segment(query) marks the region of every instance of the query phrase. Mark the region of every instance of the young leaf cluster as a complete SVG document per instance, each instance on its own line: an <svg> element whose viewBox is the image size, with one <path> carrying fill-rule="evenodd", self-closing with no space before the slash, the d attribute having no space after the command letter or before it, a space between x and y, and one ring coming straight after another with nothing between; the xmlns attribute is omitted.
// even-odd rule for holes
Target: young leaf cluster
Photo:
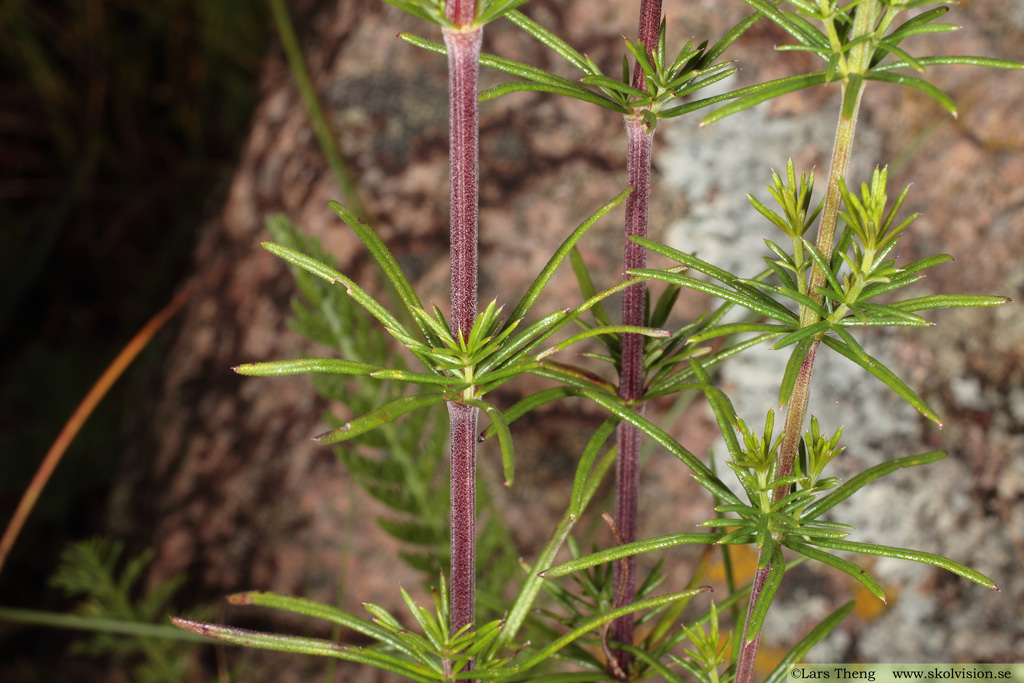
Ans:
<svg viewBox="0 0 1024 683"><path fill-rule="evenodd" d="M675 534L643 540L597 552L545 569L544 576L552 578L581 571L629 556L685 544L756 545L761 549L761 567L769 567L769 578L758 597L747 639L755 639L788 564L782 552L784 548L844 572L860 583L879 599L886 598L881 585L862 567L836 553L847 552L905 559L939 567L990 588L997 588L987 577L955 561L927 552L847 540L851 526L823 519L824 515L869 483L903 468L927 464L944 458L946 453L938 451L895 459L877 465L841 484L834 478L819 478L825 463L839 452L838 434L825 439L814 427L805 437L804 449L808 456L807 471L819 471L817 476L805 473L782 478L771 478L774 462L763 455L774 451L776 443L771 434L772 418L769 413L765 433L759 436L744 428L740 429L743 446L734 435L725 439L732 457L731 464L740 476L749 503L727 501L714 508L723 515L706 521L701 526L722 530L717 532ZM743 424L734 414L719 414L730 409L723 402L712 404L720 423ZM764 493L784 486L791 492L776 502Z"/></svg>
<svg viewBox="0 0 1024 683"><path fill-rule="evenodd" d="M411 630L379 605L363 603L372 619L366 619L322 603L266 592L248 592L227 596L232 604L263 606L329 622L370 638L375 644L367 647L355 647L323 639L262 632L198 622L186 619L172 619L179 627L227 642L274 650L326 656L369 665L397 674L409 680L425 683L432 681L451 681L465 677L469 662L475 659L474 677L484 678L503 671L508 658L495 652L495 644L501 629L501 621L492 621L474 630L467 626L454 633L449 630L447 587L442 577L439 590L433 592L434 612L416 604L405 590L401 591L403 601L420 630Z"/></svg>
<svg viewBox="0 0 1024 683"><path fill-rule="evenodd" d="M844 189L846 227L829 258L802 236L807 224L813 176L802 176L798 184L790 164L787 184L775 173L770 190L782 209L781 215L752 200L756 209L791 239L791 252L770 240L766 242L774 257L764 257L778 282L739 278L697 257L643 238L632 238L648 248L708 277L710 281L692 277L676 271L636 270L631 273L714 295L769 320L765 322L726 323L710 326L689 337L692 343L738 333L757 333L760 340L775 338L773 349L794 346L780 390L780 403L787 403L808 348L819 340L878 378L927 417L938 422L938 416L907 384L863 349L850 330L866 327L930 326L917 312L934 308L991 306L1007 303L1006 297L967 295L935 295L878 303L879 296L892 299L895 292L919 281L924 270L952 259L946 255L927 257L899 268L890 256L904 230L916 216L896 224L896 215L906 195L906 189L887 212L886 171L876 169L870 185L863 185L860 199ZM812 263L823 269L827 284L817 290L821 302L810 296L807 274ZM816 321L805 326L801 313L806 308L814 312Z"/></svg>
<svg viewBox="0 0 1024 683"><path fill-rule="evenodd" d="M501 311L493 301L478 317L467 339L454 335L438 308L428 314L390 251L370 227L340 203L330 205L365 244L396 292L412 324L404 323L349 278L321 260L280 244L266 242L263 246L295 267L333 284L343 283L346 294L383 325L385 331L423 364L422 372L378 365L369 361L332 358L315 358L239 365L234 370L244 375L272 376L310 373L359 376L423 387L421 392L397 397L338 427L315 438L319 443L334 444L360 436L411 412L454 400L485 409L499 438L507 484L512 482L514 463L510 436L505 418L500 411L481 397L517 376L527 372L581 382L572 372L563 371L547 357L583 339L612 333L631 332L652 336L666 335L661 329L608 325L589 329L539 352L537 348L573 320L609 296L636 282L629 279L593 296L579 306L557 311L519 329L528 313L562 261L597 220L617 206L630 193L627 189L594 213L566 238L507 318L499 317Z"/></svg>
<svg viewBox="0 0 1024 683"><path fill-rule="evenodd" d="M514 92L529 91L549 92L589 102L624 115L643 114L650 129L655 126L658 118L675 117L730 98L729 94L710 97L673 107L668 106L677 100L691 95L732 75L737 70L728 62L716 62L726 49L758 19L757 13L750 15L709 48L707 41L695 46L691 40L671 58L666 47L666 22L662 21L659 32L657 48L649 55L641 43L626 39L626 47L642 74L645 89L635 87L630 73L628 56L623 57L621 74L607 76L596 63L550 31L520 12L512 11L506 15L508 19L552 50L584 75L576 82L510 59L489 55L481 59L481 64L524 80L503 83L481 92L481 101Z"/></svg>
<svg viewBox="0 0 1024 683"><path fill-rule="evenodd" d="M896 20L904 11L939 4L930 0L860 0L843 4L835 0L791 0L781 3L764 0L743 0L751 7L786 31L796 42L777 49L806 51L819 56L825 63L823 70L773 80L744 90L736 99L704 118L701 125L713 122L784 94L834 81L854 85L844 103L844 112L852 112L864 80L885 82L917 89L935 100L955 117L957 110L950 96L925 78L905 73L906 68L923 74L931 66L960 64L1018 70L1024 65L1013 61L973 56L914 56L902 46L903 41L915 35L954 31L956 26L936 22L948 12L948 7L936 7L917 14L899 24ZM859 18L861 22L860 30L854 30ZM793 9L782 9L782 3Z"/></svg>
<svg viewBox="0 0 1024 683"><path fill-rule="evenodd" d="M449 567L448 480L440 474L446 471L446 433L439 427L437 409L427 409L408 414L399 427L391 421L335 447L335 454L366 493L386 506L391 514L376 521L384 531L408 547L398 552L408 565L423 572L428 581ZM405 362L388 341L387 335L345 291L299 267L291 269L301 296L293 297L290 326L307 338L347 357L358 357L375 367L406 371ZM405 395L402 384L383 382L372 376L348 375L326 372L312 375L319 394L356 415L366 414ZM480 590L487 594L499 594L519 567L513 543L485 485L481 487L481 542L492 561L488 572L480 577ZM283 215L270 216L265 225L276 243L297 252L305 253L333 269L337 267L315 239L302 236ZM336 417L328 415L327 419L339 425Z"/></svg>

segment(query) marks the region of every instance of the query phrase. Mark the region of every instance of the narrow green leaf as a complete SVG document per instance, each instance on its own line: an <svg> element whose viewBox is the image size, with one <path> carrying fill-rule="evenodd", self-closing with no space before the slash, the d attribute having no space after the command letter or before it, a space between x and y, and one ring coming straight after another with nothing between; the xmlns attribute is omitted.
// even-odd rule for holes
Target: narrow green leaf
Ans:
<svg viewBox="0 0 1024 683"><path fill-rule="evenodd" d="M829 43L828 38L819 30L812 27L806 22L793 21L799 16L794 14L780 11L771 3L761 0L743 0L749 5L774 22L803 45L822 47L828 47Z"/></svg>
<svg viewBox="0 0 1024 683"><path fill-rule="evenodd" d="M826 83L825 72L816 72L810 74L781 78L747 89L752 90L751 94L745 95L705 116L700 123L701 127L714 123L722 119L782 95Z"/></svg>
<svg viewBox="0 0 1024 683"><path fill-rule="evenodd" d="M808 252L812 259L822 271L828 282L837 293L842 293L844 290L836 275L836 270L829 261L813 243L806 239L802 239L804 247Z"/></svg>
<svg viewBox="0 0 1024 683"><path fill-rule="evenodd" d="M515 9L526 2L528 0L505 0L500 2L492 2L486 5L484 10L477 20L478 25L488 23Z"/></svg>
<svg viewBox="0 0 1024 683"><path fill-rule="evenodd" d="M858 474L828 494L817 500L805 510L803 515L804 519L815 519L838 504L869 483L902 468L924 465L943 459L947 454L943 451L933 451L927 453L899 458L881 463Z"/></svg>
<svg viewBox="0 0 1024 683"><path fill-rule="evenodd" d="M591 297L580 305L566 313L564 317L558 320L546 329L527 345L523 347L524 352L534 349L565 325L592 308L599 306L603 300L628 288L643 281L643 277L634 277L620 281Z"/></svg>
<svg viewBox="0 0 1024 683"><path fill-rule="evenodd" d="M851 307L858 313L867 316L867 320L858 320L847 317L841 320L840 324L847 327L861 326L894 325L929 326L934 324L915 314L895 306L873 303L865 300L861 300Z"/></svg>
<svg viewBox="0 0 1024 683"><path fill-rule="evenodd" d="M752 642L759 634L765 618L784 575L786 564L780 545L772 541L766 543L762 551L763 555L767 556L770 563L766 580L750 612L745 633L747 642Z"/></svg>
<svg viewBox="0 0 1024 683"><path fill-rule="evenodd" d="M816 545L836 550L909 560L938 567L968 579L990 589L999 590L998 586L987 577L980 573L948 558L934 554L915 550L881 545L843 540L815 541Z"/></svg>
<svg viewBox="0 0 1024 683"><path fill-rule="evenodd" d="M244 364L233 367L233 371L239 374L249 376L280 376L313 373L356 375L368 376L377 371L384 370L385 368L360 362L328 358L309 358L287 361L264 362Z"/></svg>
<svg viewBox="0 0 1024 683"><path fill-rule="evenodd" d="M162 638L192 643L209 643L207 639L191 631L184 631L169 625L139 622L123 619L92 617L80 614L0 607L0 622L27 624L56 628L92 631L109 634L122 635L133 638Z"/></svg>
<svg viewBox="0 0 1024 683"><path fill-rule="evenodd" d="M530 669L551 659L554 654L576 640L599 627L620 617L640 611L671 603L675 601L709 591L710 587L703 587L697 589L682 591L644 600L639 600L623 607L606 612L587 620L576 628L543 647L530 658L519 664L518 671L522 672Z"/></svg>
<svg viewBox="0 0 1024 683"><path fill-rule="evenodd" d="M734 303L755 312L785 323L795 320L793 313L783 307L776 302L772 305L759 298L754 297L748 294L742 294L717 285L692 278L678 273L646 269L631 269L629 274L659 280L709 294Z"/></svg>
<svg viewBox="0 0 1024 683"><path fill-rule="evenodd" d="M587 488L588 475L603 445L614 432L620 421L616 418L609 418L597 429L589 441L582 454L576 470L570 499L569 514L573 520L581 514Z"/></svg>
<svg viewBox="0 0 1024 683"><path fill-rule="evenodd" d="M812 338L805 338L798 343L792 352L786 366L780 388L779 401L780 405L787 405L794 389L801 368L814 341Z"/></svg>
<svg viewBox="0 0 1024 683"><path fill-rule="evenodd" d="M659 254L689 268L705 274L725 284L730 285L739 279L727 271L697 257L693 255L641 236L631 236L629 240L649 250Z"/></svg>
<svg viewBox="0 0 1024 683"><path fill-rule="evenodd" d="M593 213L570 234L562 243L534 281L528 289L526 293L509 316L510 321L523 318L532 307L538 297L566 256L573 252L575 245L588 230L602 217L621 204L632 191L632 188L628 188ZM589 298L597 292L593 292L585 297Z"/></svg>
<svg viewBox="0 0 1024 683"><path fill-rule="evenodd" d="M403 302L409 310L423 307L417 294L390 251L373 229L356 214L336 201L330 201L329 206L356 234L370 252L387 277ZM434 343L427 329L421 329L429 343Z"/></svg>
<svg viewBox="0 0 1024 683"><path fill-rule="evenodd" d="M556 345L542 352L536 356L536 360L541 360L578 342L595 336L615 334L636 334L656 338L666 338L671 335L667 330L636 326L622 325L610 325L590 328L564 340Z"/></svg>
<svg viewBox="0 0 1024 683"><path fill-rule="evenodd" d="M571 87L559 86L542 83L523 81L516 81L497 85L480 92L478 99L482 102L515 92L529 91L534 92L547 92L565 96L596 104L617 113L623 114L628 113L622 105L582 87Z"/></svg>
<svg viewBox="0 0 1024 683"><path fill-rule="evenodd" d="M843 572L859 582L873 595L883 602L886 602L884 589L877 582L866 570L854 563L814 547L790 538L783 542L789 548L812 559L833 567Z"/></svg>
<svg viewBox="0 0 1024 683"><path fill-rule="evenodd" d="M807 295L797 290L779 285L772 285L767 283L747 280L737 282L737 288L741 285L745 285L763 290L777 293L813 311L820 317L824 318L828 316L828 311L820 304ZM779 306L790 313L791 319L794 323L798 320L798 316L778 303Z"/></svg>
<svg viewBox="0 0 1024 683"><path fill-rule="evenodd" d="M828 331L831 327L831 323L827 320L819 320L818 322L806 327L800 328L782 337L773 344L771 348L777 350L796 343L811 339L822 333Z"/></svg>
<svg viewBox="0 0 1024 683"><path fill-rule="evenodd" d="M917 62L922 66L951 65L963 65L1005 69L1019 69L1024 68L1024 63L1016 61L974 56L938 56L917 58ZM890 70L909 67L909 65L901 61L883 63L874 67L869 71L869 75Z"/></svg>
<svg viewBox="0 0 1024 683"><path fill-rule="evenodd" d="M400 640L393 638L391 632L377 624L330 605L303 598L299 598L265 591L247 591L227 596L226 601L235 605L254 605L281 610L305 616L324 620L347 628L390 645L409 654Z"/></svg>
<svg viewBox="0 0 1024 683"><path fill-rule="evenodd" d="M913 262L903 267L901 277L908 277L927 269L947 262L954 261L953 257L947 254L937 254Z"/></svg>
<svg viewBox="0 0 1024 683"><path fill-rule="evenodd" d="M521 352L525 353L525 349L532 348L563 326L569 319L570 311L564 309L549 315L506 339L501 348L478 364L476 370L477 375L486 375L506 361Z"/></svg>
<svg viewBox="0 0 1024 683"><path fill-rule="evenodd" d="M999 296L969 295L933 295L910 299L892 303L891 307L905 311L917 311L941 308L997 306L1012 302L1010 298Z"/></svg>
<svg viewBox="0 0 1024 683"><path fill-rule="evenodd" d="M531 81L548 84L560 87L581 89L579 83L556 75L522 62L485 53L480 56L480 65Z"/></svg>
<svg viewBox="0 0 1024 683"><path fill-rule="evenodd" d="M586 301L592 298L596 295L596 289L593 284L588 270L575 246L570 253L570 262L575 275L583 297ZM599 324L606 325L613 325L611 319L601 304L598 304L593 307L593 317Z"/></svg>
<svg viewBox="0 0 1024 683"><path fill-rule="evenodd" d="M719 428L731 457L738 457L741 451L736 434L739 423L739 419L734 406L726 394L714 384L704 365L696 360L691 360L689 364L695 376L700 382L718 423Z"/></svg>
<svg viewBox="0 0 1024 683"><path fill-rule="evenodd" d="M791 329L790 326L771 323L764 323L746 322L744 323L729 323L710 327L687 338L687 342L697 343L718 337L751 332L785 332Z"/></svg>
<svg viewBox="0 0 1024 683"><path fill-rule="evenodd" d="M641 100L636 104L644 104L649 103L652 96L646 93L618 80L601 75L587 75L580 79L581 83L609 90L630 97L638 98Z"/></svg>
<svg viewBox="0 0 1024 683"><path fill-rule="evenodd" d="M570 387L556 387L543 390L522 399L514 404L503 413L503 419L506 424L510 424L535 408L562 398L578 395L576 390ZM485 441L496 433L493 424L481 433L480 442Z"/></svg>
<svg viewBox="0 0 1024 683"><path fill-rule="evenodd" d="M347 280L339 271L319 261L287 247L271 242L262 242L263 248L291 264L326 280L330 283L343 282Z"/></svg>
<svg viewBox="0 0 1024 683"><path fill-rule="evenodd" d="M398 37L408 43L426 50L443 55L447 54L446 46L442 43L426 39L416 35L405 32L400 32Z"/></svg>
<svg viewBox="0 0 1024 683"><path fill-rule="evenodd" d="M816 626L800 642L795 645L779 663L764 683L785 683L789 675L789 669L791 665L804 660L808 652L819 642L835 629L835 627L853 611L856 605L856 601L850 601L833 612Z"/></svg>
<svg viewBox="0 0 1024 683"><path fill-rule="evenodd" d="M571 560L545 569L540 573L545 579L558 578L595 566L615 561L622 558L686 544L715 544L723 535L719 533L678 533L629 543L616 546Z"/></svg>
<svg viewBox="0 0 1024 683"><path fill-rule="evenodd" d="M520 628L527 618L534 602L542 587L551 585L540 576L540 570L550 565L573 529L576 521L567 510L551 534L547 542L541 550L533 566L528 572L523 586L508 613L504 628L496 644L499 649L507 648L513 643ZM607 473L614 466L616 452L614 446L594 467L584 495L584 508L593 498Z"/></svg>
<svg viewBox="0 0 1024 683"><path fill-rule="evenodd" d="M528 371L533 375L550 379L563 383L575 388L578 395L583 396L578 392L587 389L603 392L610 398L617 396L617 387L606 379L588 371L572 366L567 366L547 359L539 368Z"/></svg>
<svg viewBox="0 0 1024 683"><path fill-rule="evenodd" d="M404 588L400 588L400 594L409 612L417 622L425 635L430 640L429 645L438 652L442 649L447 638L433 617L426 609L419 606L415 602ZM416 635L411 633L406 632L409 635ZM447 625L445 625L445 632L447 629Z"/></svg>
<svg viewBox="0 0 1024 683"><path fill-rule="evenodd" d="M763 15L760 11L756 11L748 15L728 31L702 56L702 60L707 63L711 63L718 59L727 49L731 45L762 17Z"/></svg>
<svg viewBox="0 0 1024 683"><path fill-rule="evenodd" d="M703 357L701 360L703 367L710 368L729 358L742 353L748 349L778 337L780 333L767 333L724 348L712 355ZM663 377L645 393L645 398L650 399L668 394L674 393L681 387L680 383L686 383L693 372L687 367Z"/></svg>
<svg viewBox="0 0 1024 683"><path fill-rule="evenodd" d="M268 251L278 256L289 263L305 270L324 279L333 284L339 282L345 285L347 293L372 315L383 324L390 334L404 344L414 346L419 344L397 320L393 315L389 312L354 282L336 270L314 259L292 249L270 242L265 242L261 245Z"/></svg>
<svg viewBox="0 0 1024 683"><path fill-rule="evenodd" d="M384 0L387 2L412 15L443 27L451 27L450 23L446 18L443 12L439 11L440 5L435 9L421 2L414 2L407 0Z"/></svg>
<svg viewBox="0 0 1024 683"><path fill-rule="evenodd" d="M435 405L446 400L445 393L425 393L400 398L385 405L363 416L353 420L342 427L314 437L314 441L321 444L330 444L342 442L372 430L405 414L417 409Z"/></svg>
<svg viewBox="0 0 1024 683"><path fill-rule="evenodd" d="M943 31L956 30L957 27L948 24L934 25L930 23L945 15L949 11L949 7L937 7L923 12L909 19L889 32L885 37L886 41L901 42L904 38L917 34L917 30L926 30L935 29Z"/></svg>
<svg viewBox="0 0 1024 683"><path fill-rule="evenodd" d="M459 382L456 378L394 369L383 369L370 373L371 378L391 380L423 385L445 386L450 388L452 392L456 393L468 387L467 383Z"/></svg>
<svg viewBox="0 0 1024 683"><path fill-rule="evenodd" d="M729 68L714 73L704 78L695 80L684 86L681 85L673 87L671 89L676 98L683 98L708 87L733 75L740 70L737 68ZM661 116L661 111L658 115Z"/></svg>
<svg viewBox="0 0 1024 683"><path fill-rule="evenodd" d="M723 500L732 503L741 502L728 488L707 466L665 432L645 418L623 404L621 400L591 389L581 388L580 395L586 397L620 418L632 424L687 465L699 483Z"/></svg>
<svg viewBox="0 0 1024 683"><path fill-rule="evenodd" d="M722 94L699 99L691 102L666 109L662 109L658 111L658 117L663 119L681 116L703 108L742 96L741 90L733 91Z"/></svg>
<svg viewBox="0 0 1024 683"><path fill-rule="evenodd" d="M955 117L959 114L956 105L949 95L929 81L918 77L904 74L881 72L874 70L868 72L866 79L915 88L926 94L937 102L951 114Z"/></svg>
<svg viewBox="0 0 1024 683"><path fill-rule="evenodd" d="M243 646L287 652L331 657L373 666L404 676L412 680L428 683L434 679L420 666L403 659L376 651L313 638L281 635L200 622L172 616L171 621L176 626L221 641Z"/></svg>
<svg viewBox="0 0 1024 683"><path fill-rule="evenodd" d="M636 60L638 65L646 76L652 76L656 74L656 70L650 62L647 54L642 44L626 39L625 42L627 48Z"/></svg>
<svg viewBox="0 0 1024 683"><path fill-rule="evenodd" d="M514 10L507 13L506 16L510 21L564 58L571 64L585 73L591 73L586 58L573 48L569 44L522 13Z"/></svg>
<svg viewBox="0 0 1024 683"><path fill-rule="evenodd" d="M465 400L466 403L483 409L488 416L491 422L489 429L493 429L497 434L500 446L503 465L504 484L507 488L513 484L514 476L514 451L509 427L500 410L490 403L477 399Z"/></svg>
<svg viewBox="0 0 1024 683"><path fill-rule="evenodd" d="M834 339L826 336L822 340L826 345L865 369L892 389L925 417L935 422L941 426L941 421L938 415L925 403L923 399L894 373L864 351L848 332L841 328L836 328L836 333L841 336L842 340Z"/></svg>

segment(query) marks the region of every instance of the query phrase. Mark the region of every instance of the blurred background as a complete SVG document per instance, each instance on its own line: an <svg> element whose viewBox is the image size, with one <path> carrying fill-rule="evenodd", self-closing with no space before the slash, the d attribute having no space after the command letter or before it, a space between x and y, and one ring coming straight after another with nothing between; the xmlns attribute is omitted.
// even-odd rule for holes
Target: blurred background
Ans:
<svg viewBox="0 0 1024 683"><path fill-rule="evenodd" d="M242 0L121 0L6 0L0 6L0 329L0 514L5 524L47 449L91 385L138 329L168 302L186 276L199 228L219 210L257 101L259 74L272 32L265 3ZM131 406L148 393L146 377L160 360L158 341L147 350L88 421L50 483L0 576L0 604L66 610L67 604L46 584L66 543L101 532L107 496L128 429ZM5 623L2 660L9 664L14 653L42 663L60 651L62 638L12 639Z"/></svg>
<svg viewBox="0 0 1024 683"><path fill-rule="evenodd" d="M258 587L330 600L345 586L344 605L357 612L359 598L397 606L396 584L420 581L392 557L397 546L374 523L382 509L349 480L328 451L310 447L328 406L304 380L240 380L227 369L238 362L293 357L311 348L286 322L295 286L282 265L258 249L266 215L280 211L322 242L349 275L372 286L373 271L362 249L325 206L342 195L319 149L265 3L246 0L6 0L0 8L0 518L6 521L59 429L105 367L145 322L187 286L197 293L150 344L102 403L64 457L0 574L0 605L65 613L80 601L48 583L69 543L100 535L125 542L116 570L138 552L155 554L132 595L184 575L175 610L214 604L225 592ZM850 514L878 540L947 554L991 574L1005 591L991 597L937 572L878 567L897 600L884 610L867 602L827 653L831 658L885 661L1018 660L1024 657L1021 564L1024 540L1024 332L1016 307L944 317L950 328L878 338L874 345L948 420L941 432L838 373L822 382L844 401L829 427L852 415L875 431L849 455L858 466L934 448L951 451L935 481L903 478ZM296 0L288 5L317 88L360 192L382 235L425 298L443 306L447 298L445 80L442 62L394 39L399 30L428 30L377 0ZM962 108L955 122L929 99L884 86L868 92L860 129L859 174L889 162L894 187L914 181L908 209L926 213L906 243L906 260L948 250L958 258L929 289L1024 296L1024 130L1021 73L948 68L936 77ZM488 103L483 110L482 260L507 266L482 273L482 299L523 289L565 232L622 188L623 127L614 115L544 96L519 95ZM791 155L802 170L827 167L836 93L825 88L780 100L735 123L698 131L694 119L666 123L656 139L653 223L677 246L695 245L708 260L732 259L746 240L756 260L761 236L742 193L758 192ZM529 557L549 519L561 513L577 456L601 414L583 406L559 409L516 432L521 484L503 500L520 554ZM70 654L73 632L0 622L0 681L135 680L138 649L92 658ZM622 56L621 36L636 33L633 2L532 0L524 9L610 70ZM965 28L936 51L1022 59L1024 8L1015 0L955 5L949 20ZM673 462L652 462L648 536L707 512ZM795 53L765 55L788 38L770 25L758 25L736 48L739 86L813 66ZM666 0L670 40L718 35L747 11L741 2ZM779 616L801 625L850 592L824 573L810 573L791 590L805 612ZM616 213L593 230L585 257L596 272L615 279L621 217ZM484 49L573 74L506 26L494 25ZM240 680L300 681L314 665L276 656L257 660ZM682 421L695 453L711 445L714 427L698 405ZM188 659L191 681L219 666L207 647L199 659ZM566 277L550 293L552 302L576 299L575 285ZM743 365L723 379L739 389L756 374ZM680 557L675 571L683 581L693 558ZM771 405L767 388L749 421ZM339 669L337 680L376 680ZM705 305L697 299L680 307L689 314Z"/></svg>

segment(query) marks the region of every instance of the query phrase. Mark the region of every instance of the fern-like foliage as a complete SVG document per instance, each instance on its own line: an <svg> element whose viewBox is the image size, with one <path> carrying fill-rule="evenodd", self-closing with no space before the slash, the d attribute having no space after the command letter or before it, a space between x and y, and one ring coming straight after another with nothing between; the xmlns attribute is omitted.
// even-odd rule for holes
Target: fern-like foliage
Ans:
<svg viewBox="0 0 1024 683"><path fill-rule="evenodd" d="M70 597L81 599L75 611L94 620L110 620L123 624L166 624L170 614L178 612L172 607L172 600L186 579L180 575L151 588L142 589L144 574L154 555L150 550L122 561L123 543L115 540L97 538L76 543L66 548L61 555L60 564L50 583ZM133 637L125 637L126 625L117 632L98 630L92 636L75 641L73 653L96 657L111 655L118 661L133 664L133 680L139 683L168 683L186 680L189 666L189 655L195 644L178 640L148 636L141 632ZM191 612L198 618L212 616L212 609Z"/></svg>

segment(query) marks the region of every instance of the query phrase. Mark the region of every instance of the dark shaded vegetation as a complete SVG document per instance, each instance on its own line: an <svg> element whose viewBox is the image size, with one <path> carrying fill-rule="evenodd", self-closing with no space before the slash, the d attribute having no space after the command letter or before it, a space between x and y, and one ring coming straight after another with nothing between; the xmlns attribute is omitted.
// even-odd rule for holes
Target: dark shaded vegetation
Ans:
<svg viewBox="0 0 1024 683"><path fill-rule="evenodd" d="M230 175L256 101L258 72L271 32L264 3L243 0L9 0L0 5L0 307L0 507L5 511L4 524L50 443L92 383L137 329L169 300L182 278L199 226L213 215ZM159 339L94 415L61 464L0 575L0 604L67 609L45 583L65 542L96 533L103 513L105 491L130 414L127 405L144 395L147 356L151 366L159 351ZM13 651L36 663L49 660L64 637L39 629L13 631L5 624L0 650L8 675L28 670L9 656ZM30 680L49 680L52 672L36 671Z"/></svg>

